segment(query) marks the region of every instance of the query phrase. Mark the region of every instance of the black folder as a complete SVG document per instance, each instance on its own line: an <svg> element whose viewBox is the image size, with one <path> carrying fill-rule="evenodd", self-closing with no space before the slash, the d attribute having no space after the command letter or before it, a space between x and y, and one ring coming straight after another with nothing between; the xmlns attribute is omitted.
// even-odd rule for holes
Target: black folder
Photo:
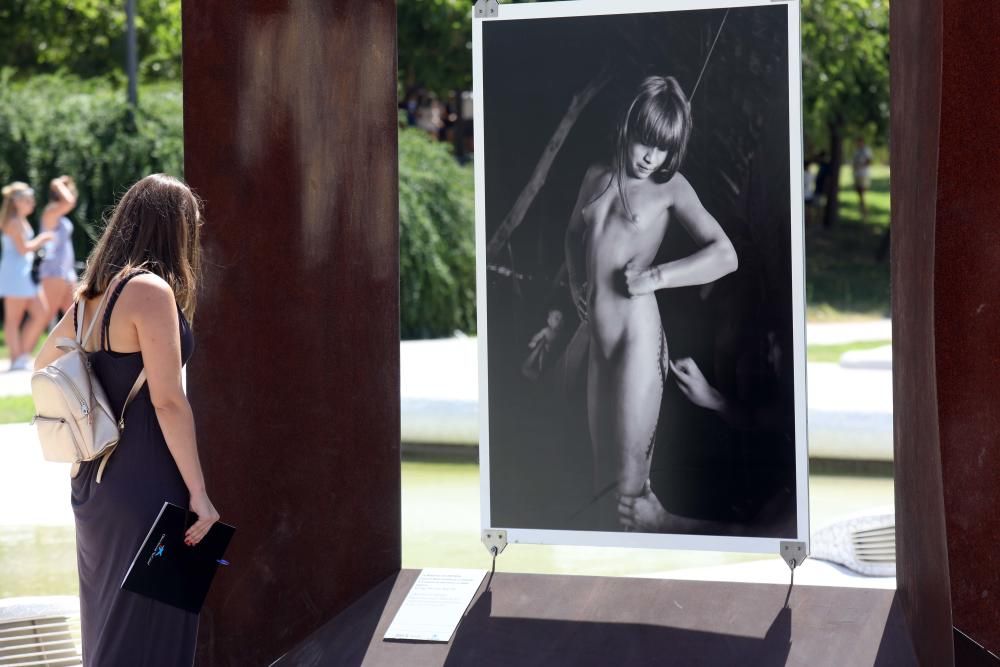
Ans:
<svg viewBox="0 0 1000 667"><path fill-rule="evenodd" d="M213 578L219 566L229 564L222 559L235 530L233 526L216 522L203 539L195 547L184 544L184 533L197 519L196 515L181 507L165 502L130 567L121 586L125 589L197 614L203 605Z"/></svg>

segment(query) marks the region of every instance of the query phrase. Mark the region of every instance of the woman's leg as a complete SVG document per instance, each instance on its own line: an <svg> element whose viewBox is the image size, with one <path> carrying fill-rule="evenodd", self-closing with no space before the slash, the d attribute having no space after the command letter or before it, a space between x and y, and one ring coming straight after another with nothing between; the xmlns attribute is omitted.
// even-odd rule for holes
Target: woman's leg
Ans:
<svg viewBox="0 0 1000 667"><path fill-rule="evenodd" d="M4 332L12 364L22 353L22 339L20 329L20 325L25 313L29 299L10 297L5 297L4 302Z"/></svg>
<svg viewBox="0 0 1000 667"><path fill-rule="evenodd" d="M53 324L58 321L59 314L68 312L73 300L72 298L75 284L62 278L44 278L42 281L43 290L49 310L48 317L48 321Z"/></svg>
<svg viewBox="0 0 1000 667"><path fill-rule="evenodd" d="M587 360L587 418L592 450L593 472L593 483L592 487L597 529L610 530L617 528L617 522L614 512L618 472L620 457L613 437L614 383L611 378L615 371L612 361L601 354L600 346L591 344Z"/></svg>
<svg viewBox="0 0 1000 667"><path fill-rule="evenodd" d="M594 471L594 493L601 525L607 529L618 527L617 496L637 496L641 494L648 479L668 363L666 340L657 315L635 325L614 348L602 351L600 345L591 345L587 378L588 420L593 449Z"/></svg>
<svg viewBox="0 0 1000 667"><path fill-rule="evenodd" d="M59 308L62 302L64 289L66 282L62 279L50 277L42 278L41 284L46 303L49 307L46 317L46 322L52 322L57 317Z"/></svg>
<svg viewBox="0 0 1000 667"><path fill-rule="evenodd" d="M45 298L44 293L40 293L38 297L33 299L27 300L28 319L22 331L22 354L33 355L34 349L38 341L48 322L48 314L49 310Z"/></svg>
<svg viewBox="0 0 1000 667"><path fill-rule="evenodd" d="M626 344L622 347L619 371L612 378L617 385L613 391L617 399L614 414L613 437L621 456L618 470L617 487L619 495L636 496L641 494L648 480L664 387L668 366L663 362L667 357L666 340L658 316L655 322L647 322L631 331Z"/></svg>

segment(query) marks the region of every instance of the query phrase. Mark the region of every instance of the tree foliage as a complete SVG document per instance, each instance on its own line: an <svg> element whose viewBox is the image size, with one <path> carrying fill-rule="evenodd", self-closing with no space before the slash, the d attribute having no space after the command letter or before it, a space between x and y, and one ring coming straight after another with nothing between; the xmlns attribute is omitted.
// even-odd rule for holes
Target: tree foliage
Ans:
<svg viewBox="0 0 1000 667"><path fill-rule="evenodd" d="M401 331L402 338L423 338L449 336L456 331L474 334L476 326L475 262L473 176L471 166L459 166L446 145L430 140L424 132L414 129L401 129L399 139L399 176Z"/></svg>
<svg viewBox="0 0 1000 667"><path fill-rule="evenodd" d="M16 68L20 78L36 74L63 72L83 78L104 77L119 79L124 77L126 16L124 0L5 0L0 7L0 67ZM181 70L181 0L137 0L136 30L140 57L140 75L145 79L179 79Z"/></svg>
<svg viewBox="0 0 1000 667"><path fill-rule="evenodd" d="M100 229L102 215L133 182L150 173L165 172L180 176L183 164L183 143L180 87L176 83L143 89L143 104L139 110L131 110L117 88L101 81L82 81L59 75L36 76L24 83L13 83L10 69L0 72L0 181L22 180L32 185L38 192L39 212L48 198L47 186L51 179L64 173L73 176L79 188L78 206L70 215L82 233L73 235L78 257L85 257Z"/></svg>
<svg viewBox="0 0 1000 667"><path fill-rule="evenodd" d="M829 125L835 124L848 134L861 133L880 143L884 142L889 119L889 55L888 4L883 0L802 0L803 84L803 105L806 134L814 145L825 146Z"/></svg>
<svg viewBox="0 0 1000 667"><path fill-rule="evenodd" d="M397 3L398 79L401 92L413 86L422 86L443 96L453 90L469 90L472 84L471 61L471 22L472 4L467 0L413 0Z"/></svg>
<svg viewBox="0 0 1000 667"><path fill-rule="evenodd" d="M803 86L803 119L807 152L822 149L828 151L831 177L826 180L826 207L823 217L824 226L830 227L836 219L839 208L839 176L845 140L854 136L863 136L867 141L885 145L887 141L889 111L888 0L802 0Z"/></svg>

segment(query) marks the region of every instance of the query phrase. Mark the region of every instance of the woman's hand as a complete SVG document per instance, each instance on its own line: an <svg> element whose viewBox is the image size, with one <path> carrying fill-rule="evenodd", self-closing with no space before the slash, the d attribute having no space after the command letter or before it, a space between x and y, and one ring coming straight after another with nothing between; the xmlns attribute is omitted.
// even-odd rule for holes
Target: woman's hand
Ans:
<svg viewBox="0 0 1000 667"><path fill-rule="evenodd" d="M724 398L716 389L709 384L694 360L690 358L685 358L675 361L670 361L670 367L674 374L674 378L685 397L693 403L700 407L715 411L721 411L724 407Z"/></svg>
<svg viewBox="0 0 1000 667"><path fill-rule="evenodd" d="M189 509L197 515L198 519L185 533L185 543L189 546L195 546L205 537L214 523L218 521L220 516L208 497L205 491L191 496Z"/></svg>
<svg viewBox="0 0 1000 667"><path fill-rule="evenodd" d="M630 298L652 293L658 288L659 282L659 268L655 266L642 268L636 268L633 260L625 264L624 273L627 294Z"/></svg>

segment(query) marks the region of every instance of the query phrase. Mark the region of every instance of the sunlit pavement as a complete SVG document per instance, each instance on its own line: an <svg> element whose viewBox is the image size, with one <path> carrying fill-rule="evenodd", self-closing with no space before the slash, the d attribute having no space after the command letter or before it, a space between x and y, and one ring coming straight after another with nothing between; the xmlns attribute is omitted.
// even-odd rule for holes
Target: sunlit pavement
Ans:
<svg viewBox="0 0 1000 667"><path fill-rule="evenodd" d="M2 448L3 464L0 468L0 526L53 526L73 524L73 515L70 506L70 464L51 463L44 460L33 427L23 424L0 425L0 448Z"/></svg>

